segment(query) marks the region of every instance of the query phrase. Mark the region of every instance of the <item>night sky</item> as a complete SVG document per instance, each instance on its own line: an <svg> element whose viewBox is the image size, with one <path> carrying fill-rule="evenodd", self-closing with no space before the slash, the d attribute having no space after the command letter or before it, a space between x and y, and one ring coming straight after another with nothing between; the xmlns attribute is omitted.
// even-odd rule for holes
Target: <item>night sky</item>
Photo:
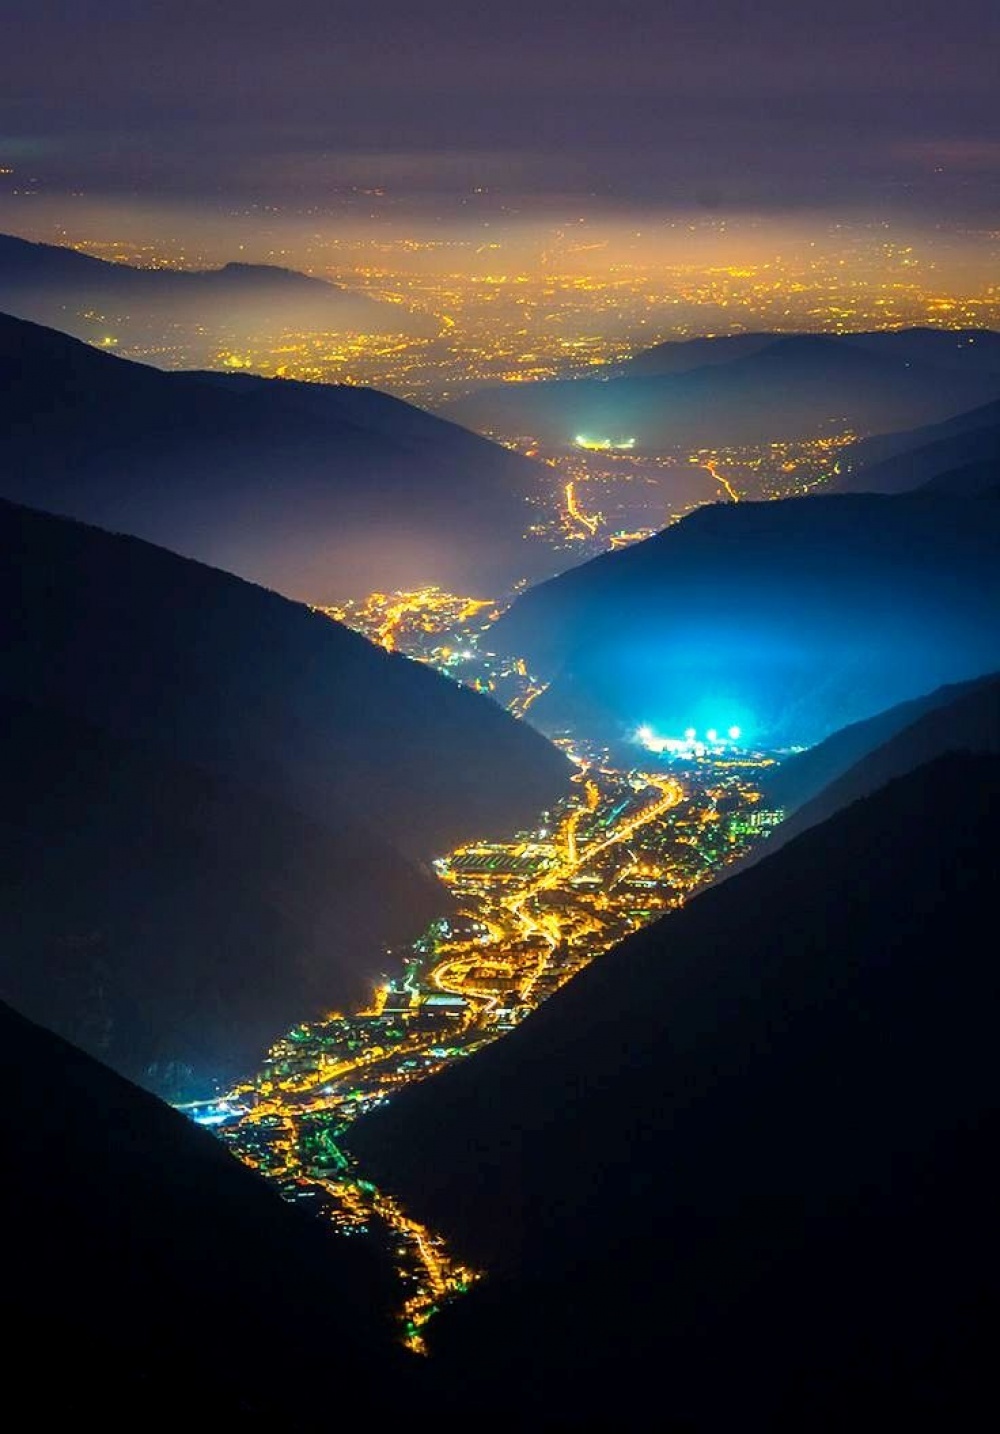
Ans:
<svg viewBox="0 0 1000 1434"><path fill-rule="evenodd" d="M958 214L990 224L1000 196L1000 106L995 102L1000 9L994 0L841 0L837 3L634 0L513 0L491 7L458 0L383 0L365 6L318 0L246 0L239 5L127 0L7 0L0 64L0 163L56 189L305 202L347 185L385 186L417 203L438 203L484 186L539 202L566 200L730 211L811 208L865 210L892 204L928 218Z"/></svg>

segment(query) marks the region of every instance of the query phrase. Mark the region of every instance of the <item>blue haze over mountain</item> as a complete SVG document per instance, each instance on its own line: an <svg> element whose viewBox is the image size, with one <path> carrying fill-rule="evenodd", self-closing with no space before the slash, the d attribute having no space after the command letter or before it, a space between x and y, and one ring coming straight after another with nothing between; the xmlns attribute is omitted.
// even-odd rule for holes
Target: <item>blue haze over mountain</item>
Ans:
<svg viewBox="0 0 1000 1434"><path fill-rule="evenodd" d="M771 747L811 745L837 729L939 686L992 672L1000 665L1000 503L988 497L963 499L920 493L896 497L849 495L716 505L701 509L643 543L600 557L528 592L497 624L494 637L500 649L521 653L548 688L531 709L531 720L544 730L584 729L615 743L628 742L642 724L665 736L739 726L746 742Z"/></svg>

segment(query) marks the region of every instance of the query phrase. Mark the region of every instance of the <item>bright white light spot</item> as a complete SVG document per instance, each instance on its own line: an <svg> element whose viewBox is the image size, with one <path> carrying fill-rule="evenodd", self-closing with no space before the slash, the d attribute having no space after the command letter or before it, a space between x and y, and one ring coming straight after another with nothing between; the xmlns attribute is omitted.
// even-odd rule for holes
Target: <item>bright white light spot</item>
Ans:
<svg viewBox="0 0 1000 1434"><path fill-rule="evenodd" d="M707 742L714 743L718 740L718 734L716 729L709 729L706 734Z"/></svg>
<svg viewBox="0 0 1000 1434"><path fill-rule="evenodd" d="M696 729L692 728L685 729L684 737L689 741L693 741L696 737Z"/></svg>
<svg viewBox="0 0 1000 1434"><path fill-rule="evenodd" d="M739 739L741 735L741 730L739 726L731 726L728 731L728 735L731 740L735 741Z"/></svg>

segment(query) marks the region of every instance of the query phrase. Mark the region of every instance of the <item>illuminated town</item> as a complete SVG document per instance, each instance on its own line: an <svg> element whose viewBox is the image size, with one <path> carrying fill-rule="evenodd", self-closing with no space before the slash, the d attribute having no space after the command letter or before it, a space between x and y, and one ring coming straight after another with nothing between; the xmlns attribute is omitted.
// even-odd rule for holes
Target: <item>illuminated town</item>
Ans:
<svg viewBox="0 0 1000 1434"><path fill-rule="evenodd" d="M275 1044L261 1068L224 1095L187 1109L290 1199L328 1217L343 1234L372 1237L387 1251L398 1274L401 1336L420 1352L427 1320L479 1278L354 1165L342 1138L352 1122L408 1084L425 1078L512 1029L567 981L629 934L677 906L766 837L781 815L763 803L760 778L777 754L752 751L723 711L715 728L662 734L652 714L638 713L629 751L593 750L582 733L556 738L576 765L573 795L507 842L470 842L434 863L453 908L405 948L384 953L384 978L367 1007L299 1024ZM942 284L935 259L876 232L835 234L819 250L809 244L744 263L673 262L630 254L617 263L608 242L561 229L531 251L508 237L313 237L261 242L248 260L294 267L380 301L400 317L381 331L226 333L223 321L143 336L122 313L87 311L95 344L167 368L210 367L315 381L370 385L433 408L485 384L614 373L637 351L665 340L753 330L838 332L924 323L958 327L1000 324L1000 288L989 282L960 291ZM529 433L490 431L487 435L538 463L526 532L552 549L554 570L647 537L708 501L741 502L808 494L833 483L842 451L863 437L832 415L821 432L793 439L776 432L769 443L652 450L629 431L570 431L558 445ZM492 651L489 631L523 584L507 593L454 594L435 587L399 592L350 593L320 610L377 642L473 687L524 719L546 688L521 660ZM54 236L98 257L150 266L209 267L231 256L224 250L101 240L70 233Z"/></svg>
<svg viewBox="0 0 1000 1434"><path fill-rule="evenodd" d="M75 317L92 343L168 369L207 368L374 387L434 410L490 384L620 374L631 357L666 340L760 331L840 333L914 326L1000 327L1000 233L982 231L943 236L882 223L828 224L793 232L759 221L673 220L638 226L596 217L555 224L513 215L500 199L475 196L476 210L458 224L410 218L389 193L373 189L340 196L326 212L305 216L292 208L230 215L223 226L171 237L169 226L152 239L136 220L132 237L109 237L107 217L47 229L36 220L30 235L108 260L150 268L205 269L231 260L285 266L341 285L346 294L377 301L380 331L344 326L333 331L262 328L259 334L221 309L198 318L140 321L134 314L83 307ZM810 437L783 435L778 411L768 443L696 448L652 446L639 434L586 428L554 440L502 428L502 417L482 432L537 462L531 533L547 542L561 566L646 537L706 502L786 497L819 491L835 478L839 453L864 436L834 414Z"/></svg>
<svg viewBox="0 0 1000 1434"><path fill-rule="evenodd" d="M221 318L145 333L129 314L87 310L92 341L166 368L232 368L299 379L369 385L433 408L485 384L609 373L636 352L666 340L750 331L835 333L926 324L954 327L1000 327L1000 287L995 280L1000 237L987 231L943 237L881 223L829 224L793 233L750 220L740 223L704 218L637 225L583 217L555 225L512 216L501 201L456 225L408 219L388 193L346 196L325 215L277 209L231 215L224 229L172 235L161 223L154 241L137 223L111 238L107 218L46 227L36 217L38 205L9 220L24 236L71 246L100 258L148 267L205 268L233 259L293 268L380 301L390 319L376 333L355 327L334 332L228 332Z"/></svg>
<svg viewBox="0 0 1000 1434"><path fill-rule="evenodd" d="M860 435L847 428L812 438L691 450L680 448L650 453L637 447L634 439L625 441L581 434L575 441L553 448L536 438L492 435L508 446L541 461L552 473L551 483L538 494L534 505L537 516L530 532L543 538L555 553L577 561L645 538L707 502L753 500L803 495L821 490L836 478L839 452L858 440Z"/></svg>
<svg viewBox="0 0 1000 1434"><path fill-rule="evenodd" d="M925 324L954 327L1000 327L1000 289L994 278L1000 235L976 236L977 264L953 267L931 238L914 241L884 225L839 225L775 242L753 223L737 234L722 220L675 221L652 233L587 220L546 227L481 216L458 230L408 223L382 191L363 191L350 202L372 209L361 226L276 209L232 219L224 233L189 239L119 237L80 224L31 234L105 259L153 268L205 269L230 260L285 266L337 284L381 306L379 331L347 322L335 332L231 328L221 313L195 323L176 318L159 330L101 306L80 310L87 337L102 348L169 369L206 368L374 387L430 408L443 407L487 384L618 374L634 355L665 340L756 331L837 333ZM399 1279L398 1309L403 1340L420 1352L427 1320L479 1278L354 1165L342 1137L355 1118L515 1027L548 996L622 939L678 905L767 836L781 816L761 799L761 773L780 755L750 750L724 712L713 729L661 733L652 714L638 713L631 743L616 752L592 749L583 733L556 737L576 766L573 795L507 842L470 842L434 863L453 908L405 948L384 952L384 978L367 1007L302 1023L277 1041L262 1067L223 1096L185 1108L292 1200L330 1219L343 1234L373 1237L391 1257ZM486 436L537 461L526 534L547 544L556 570L648 537L704 503L752 501L813 493L834 484L842 453L864 436L833 413L812 437L773 434L767 443L653 449L635 433L585 427L554 442L529 433L484 428ZM521 660L492 650L490 628L525 584L505 593L456 594L431 586L409 592L344 593L322 611L384 647L430 665L525 717L546 688Z"/></svg>
<svg viewBox="0 0 1000 1434"><path fill-rule="evenodd" d="M500 1434L719 1434L977 1428L997 1394L990 1314L1000 1282L994 1145L1000 1112L994 923L1000 783L1000 0L948 3L421 3L10 0L0 55L0 509L5 867L0 915L0 1019L9 1078L3 1108L7 1406L19 1422L297 1434L345 1417L391 1430L493 1424Z"/></svg>
<svg viewBox="0 0 1000 1434"><path fill-rule="evenodd" d="M850 429L806 439L692 450L681 448L659 453L580 446L575 443L550 448L534 437L505 440L507 446L535 459L539 485L529 499L529 522L525 535L542 540L553 554L553 570L644 539L707 502L758 500L821 492L838 474L839 453L860 437ZM401 649L448 669L459 661L463 644L455 635L473 615L491 621L524 584L515 584L510 594L458 598L428 587L423 594L344 594L342 604L327 611L385 647L397 647L393 635L400 624L413 639ZM442 642L428 644L421 639L436 635Z"/></svg>
<svg viewBox="0 0 1000 1434"><path fill-rule="evenodd" d="M260 1071L218 1100L185 1108L216 1131L237 1156L276 1182L285 1197L325 1213L343 1233L373 1235L389 1251L400 1279L400 1315L406 1344L421 1352L423 1325L445 1303L466 1290L478 1275L451 1258L440 1237L411 1220L399 1204L366 1180L340 1146L350 1123L412 1081L421 1080L511 1030L552 993L624 937L672 909L765 836L782 815L762 802L759 777L775 758L743 747L737 726L667 737L640 723L624 757L567 737L556 739L576 767L572 795L508 841L472 841L437 859L435 868L454 905L409 946L385 953L385 977L366 1009L301 1024L276 1043ZM330 612L388 647L434 665L524 714L543 688L518 659L502 660L490 651L489 634L498 606L434 590L378 595Z"/></svg>

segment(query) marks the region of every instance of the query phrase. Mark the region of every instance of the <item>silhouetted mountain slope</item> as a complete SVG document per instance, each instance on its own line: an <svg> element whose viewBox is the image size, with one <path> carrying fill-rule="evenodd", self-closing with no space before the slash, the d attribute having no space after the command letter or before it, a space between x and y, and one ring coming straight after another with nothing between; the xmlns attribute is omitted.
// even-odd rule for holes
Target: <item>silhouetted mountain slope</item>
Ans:
<svg viewBox="0 0 1000 1434"><path fill-rule="evenodd" d="M923 702L906 705L915 710L913 719L833 778L808 799L796 804L793 813L771 834L767 846L768 853L787 843L800 833L824 821L838 811L923 764L951 751L1000 754L1000 677L993 676L983 682L942 689ZM780 791L782 774L780 768L774 780ZM760 860L762 848L750 858ZM886 720L901 711L894 708Z"/></svg>
<svg viewBox="0 0 1000 1434"><path fill-rule="evenodd" d="M65 247L32 242L12 235L0 235L0 310L37 323L50 324L80 338L98 341L108 333L129 343L169 347L180 327L198 325L206 357L212 351L271 332L326 333L355 330L371 333L428 333L427 321L401 308L307 275L272 265L229 263L217 270L180 270L164 267L140 268L117 262L108 262ZM184 332L186 347L197 337L193 332Z"/></svg>
<svg viewBox="0 0 1000 1434"><path fill-rule="evenodd" d="M615 373L622 375L659 375L689 372L695 369L726 363L757 353L775 341L778 335L767 332L759 332L682 340L668 341L637 352L615 367Z"/></svg>
<svg viewBox="0 0 1000 1434"><path fill-rule="evenodd" d="M978 498L994 499L1000 496L1000 447L995 457L979 462L972 462L937 474L922 485L918 491L938 496L948 496L961 499Z"/></svg>
<svg viewBox="0 0 1000 1434"><path fill-rule="evenodd" d="M292 1020L359 998L384 968L385 943L415 935L446 899L426 864L462 838L514 830L567 788L570 768L560 753L493 703L273 593L140 542L4 503L0 505L0 610L4 613L0 681L14 720L22 703L46 709L35 728L23 711L5 757L10 792L5 817L17 841L3 906L9 942L2 992L147 1082L167 1088L175 1061L222 1076L263 1049Z"/></svg>
<svg viewBox="0 0 1000 1434"><path fill-rule="evenodd" d="M840 460L841 475L836 485L839 492L902 492L915 489L968 464L1000 464L1000 400L941 422L903 433L882 435L868 439L844 451Z"/></svg>
<svg viewBox="0 0 1000 1434"><path fill-rule="evenodd" d="M515 1377L547 1427L625 1427L652 1405L661 1428L845 1427L852 1422L909 1423L917 1413L965 1421L983 1398L993 1401L992 1332L997 1316L996 1140L1000 1099L996 1045L998 978L989 932L994 922L1000 759L951 755L901 778L600 957L509 1036L399 1097L355 1128L350 1139L373 1174L494 1274L437 1325L435 1346L465 1400Z"/></svg>
<svg viewBox="0 0 1000 1434"><path fill-rule="evenodd" d="M7 857L0 896L0 998L133 1079L176 1100L254 1070L275 1038L311 1012L358 1003L368 995L386 942L411 938L447 904L437 883L345 810L330 827L212 773L91 727L77 717L0 695L4 739L0 751L0 832Z"/></svg>
<svg viewBox="0 0 1000 1434"><path fill-rule="evenodd" d="M54 1415L118 1429L149 1420L235 1419L253 1426L303 1428L328 1405L331 1385L376 1387L381 1408L396 1412L416 1391L411 1362L393 1342L386 1271L362 1242L338 1239L326 1225L286 1204L217 1142L179 1115L58 1038L0 1006L5 1093L0 1120L7 1172L0 1198L5 1236L4 1282L10 1313L5 1334L7 1402L43 1423Z"/></svg>
<svg viewBox="0 0 1000 1434"><path fill-rule="evenodd" d="M699 510L645 542L598 558L526 593L497 624L493 634L499 650L520 654L551 686L531 708L531 720L548 732L571 726L625 741L645 722L663 735L739 725L749 742L776 747L814 743L838 728L941 685L985 674L1000 665L1000 503L987 500L957 504L949 498L918 494L899 497L855 495L719 505Z"/></svg>
<svg viewBox="0 0 1000 1434"><path fill-rule="evenodd" d="M551 572L550 554L522 538L531 516L526 500L540 489L539 471L530 461L393 400L347 388L257 380L227 381L217 374L165 373L100 352L53 331L0 315L0 495L150 539L310 602L435 581L450 589L497 597L519 578Z"/></svg>
<svg viewBox="0 0 1000 1434"><path fill-rule="evenodd" d="M813 799L857 764L870 757L898 734L910 729L926 715L952 706L967 697L985 698L988 707L998 677L991 675L971 682L942 686L930 693L897 705L872 717L840 729L816 745L787 757L764 778L763 791L768 802L791 813ZM934 752L910 764L911 768L941 752Z"/></svg>
<svg viewBox="0 0 1000 1434"><path fill-rule="evenodd" d="M389 434L415 456L424 455L431 459L445 445L454 458L468 463L471 471L488 456L508 453L490 444L468 430L386 393L365 387L301 382L283 379L269 379L254 375L204 372L192 376L235 394L263 397L275 412L281 411L291 420L304 418L349 426L353 432L362 431L381 441ZM523 461L515 464L523 483L524 472Z"/></svg>
<svg viewBox="0 0 1000 1434"><path fill-rule="evenodd" d="M80 718L246 784L331 825L345 805L402 850L425 861L470 835L514 830L566 790L571 768L560 752L493 702L403 657L385 652L337 623L261 588L141 542L9 504L0 504L0 548L5 554L0 595L7 631L0 667L0 691L76 713Z"/></svg>
<svg viewBox="0 0 1000 1434"><path fill-rule="evenodd" d="M951 416L937 423L927 424L908 430L871 436L845 450L843 456L851 460L851 467L861 467L882 462L906 451L916 450L936 441L996 426L1000 421L1000 398Z"/></svg>
<svg viewBox="0 0 1000 1434"><path fill-rule="evenodd" d="M631 376L512 384L479 390L447 407L449 415L483 432L533 435L553 444L570 444L578 433L635 438L636 451L790 440L850 428L869 433L944 417L995 397L1000 381L1000 336L988 361L979 358L980 349L970 348L968 362L950 348L945 363L935 343L922 344L911 330L907 347L896 345L848 342L834 335L774 336L772 342L728 361L682 372L640 373ZM927 348L927 356L919 361L904 354Z"/></svg>
<svg viewBox="0 0 1000 1434"><path fill-rule="evenodd" d="M979 328L938 328L919 326L894 330L880 330L836 335L836 342L846 347L861 349L906 363L926 364L945 371L954 370L1000 377L1000 332Z"/></svg>
<svg viewBox="0 0 1000 1434"><path fill-rule="evenodd" d="M689 371L698 367L728 362L755 354L784 337L806 338L817 337L841 347L859 349L906 363L930 364L935 367L1000 376L1000 334L990 330L962 329L915 328L842 334L790 335L761 332L666 342L637 353L619 367L627 373L672 373Z"/></svg>

